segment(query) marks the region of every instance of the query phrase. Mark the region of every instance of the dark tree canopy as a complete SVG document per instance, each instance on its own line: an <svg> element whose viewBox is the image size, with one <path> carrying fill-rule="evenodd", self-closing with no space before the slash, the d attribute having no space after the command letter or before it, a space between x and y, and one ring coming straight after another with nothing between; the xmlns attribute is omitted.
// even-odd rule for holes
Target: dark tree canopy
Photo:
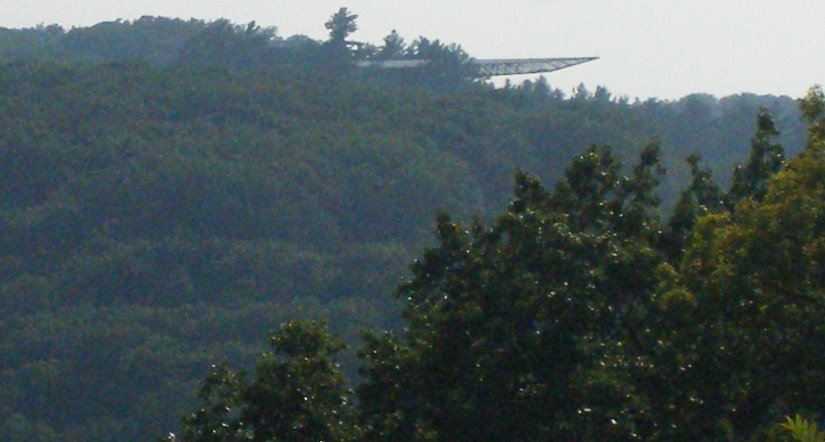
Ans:
<svg viewBox="0 0 825 442"><path fill-rule="evenodd" d="M352 426L354 410L349 402L343 374L334 358L345 348L339 337L329 336L325 324L308 321L293 321L282 325L269 339L274 353L266 353L258 360L254 379L246 384L244 373L235 373L223 367L214 367L199 393L201 408L186 419L180 436L171 435L163 440L187 442L227 441L269 441L273 440L292 441L346 441L358 439L357 427Z"/></svg>
<svg viewBox="0 0 825 442"><path fill-rule="evenodd" d="M325 23L325 27L329 30L329 39L327 43L334 55L341 56L348 52L348 43L347 38L358 29L356 22L358 15L351 13L346 7L342 7Z"/></svg>
<svg viewBox="0 0 825 442"><path fill-rule="evenodd" d="M785 159L784 148L775 140L779 133L776 128L772 117L767 109L760 108L757 118L757 131L751 143L752 147L750 155L746 163L738 166L735 170L733 176L733 183L729 193L728 203L733 204L746 197L750 197L760 201L767 192L767 183L770 177L780 169Z"/></svg>
<svg viewBox="0 0 825 442"><path fill-rule="evenodd" d="M825 346L825 278L822 270L825 230L825 136L815 128L823 119L822 93L814 89L803 108L814 126L806 150L767 179L763 198L751 196L727 210L707 171L698 166L698 156L689 157L694 181L682 197L683 207L701 207L701 212L678 211L674 216L693 216L676 256L663 248L654 191L663 172L658 144L642 148L639 163L623 178L621 165L606 146L594 146L574 158L553 192L527 173L517 172L514 198L508 209L488 226L478 220L466 226L441 213L435 220L436 243L411 265L412 276L399 285L395 294L404 305L402 332L364 333L357 407L345 412L335 400L325 409L306 410L322 423L333 409L345 429L352 440L617 440L778 440L778 422L798 410L823 410L825 381L821 368ZM286 355L308 362L317 360L303 352L308 348L327 348L328 338L298 339L297 351ZM293 439L289 428L260 435L258 427L277 428L276 417L269 421L256 420L254 440ZM327 377L307 378L296 386L277 384L301 393L328 386ZM240 395L248 403L264 404L290 393L275 388L264 395ZM269 385L275 371L259 369L257 385ZM781 427L798 435L806 422L798 419ZM325 334L314 327L316 338ZM331 441L342 436L326 434Z"/></svg>
<svg viewBox="0 0 825 442"><path fill-rule="evenodd" d="M384 43L377 57L384 59L396 59L401 58L406 54L407 48L406 44L403 38L398 34L396 30L392 30L392 32L386 36L383 41Z"/></svg>

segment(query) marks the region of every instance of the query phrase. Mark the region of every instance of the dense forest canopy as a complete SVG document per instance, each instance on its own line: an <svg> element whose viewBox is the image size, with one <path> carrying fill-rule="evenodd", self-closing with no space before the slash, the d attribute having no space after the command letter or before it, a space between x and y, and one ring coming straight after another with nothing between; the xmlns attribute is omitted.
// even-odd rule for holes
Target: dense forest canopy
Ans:
<svg viewBox="0 0 825 442"><path fill-rule="evenodd" d="M274 335L275 353L263 360L248 387L233 369L215 370L210 391L247 406L243 421L229 422L263 440L274 430L253 421L265 413L257 393L284 387L267 376L294 369L290 357L308 350L322 368L306 385L327 385L340 400L361 365L360 411L333 399L301 416L348 415L329 437L484 438L519 434L584 439L607 435L672 439L715 436L725 429L746 434L786 412L821 408L820 378L811 369L820 341L798 339L820 329L808 328L818 311L771 294L821 297L821 208L816 197L822 125L815 93L802 121L795 99L745 94L722 98L694 94L676 102L632 101L582 87L568 96L542 80L496 89L476 78L462 48L419 36L409 44L394 31L378 46L350 42L355 15L343 8L328 21L329 40L279 36L275 28L152 17L66 30L56 26L0 31L0 348L0 440L146 440L179 426L179 417L196 406L198 386L215 361L230 367L252 367L268 332L289 323ZM755 370L735 363L751 361L763 372L776 370L782 357L799 365L794 377L764 385L764 403L752 404ZM387 72L353 67L355 58L425 57L432 62L423 69ZM517 402L492 380L558 375L559 385L533 383ZM753 318L719 293L727 283L754 309L785 305L787 316ZM685 382L731 375L737 390L680 391ZM796 327L770 341L766 355L753 331L788 325ZM393 331L399 335L370 335L361 361L355 355L361 329ZM767 257L730 264L764 242L778 248ZM496 396L516 414L494 417L483 402ZM456 386L447 397L435 400L420 382ZM457 361L492 371L439 371ZM402 410L388 395L419 391ZM316 323L288 322L292 318L324 319L342 342ZM530 362L511 354L517 348L531 348L540 359ZM682 358L708 371L679 375ZM496 371L494 361L506 356L515 360L511 371ZM707 396L720 399L713 409L687 405ZM451 214L437 217L437 240L430 237L433 215L442 208ZM515 410L547 409L522 422ZM783 237L782 224L800 229L798 239ZM680 424L679 431L657 427L664 418ZM558 294L546 305L534 298L545 291ZM448 362L443 349L468 349ZM622 422L614 431L600 426L612 418ZM731 334L700 335L723 325ZM583 421L576 414L586 407L595 413ZM185 431L199 432L198 421L189 420ZM731 410L755 406L752 417ZM317 344L292 348L299 337ZM398 299L388 296L403 277ZM673 343L652 352L647 343ZM466 338L449 334L468 326ZM753 292L769 300L753 305ZM214 415L203 424L227 423ZM446 416L462 425L443 427ZM718 343L718 353L699 351ZM216 399L203 389L199 400ZM609 400L631 394L633 401ZM566 349L548 356L545 348Z"/></svg>
<svg viewBox="0 0 825 442"><path fill-rule="evenodd" d="M199 391L200 406L184 418L182 432L161 438L165 442L304 440L364 441L379 440L665 440L820 441L825 435L806 419L788 416L798 409L814 415L823 409L822 351L825 337L822 321L825 293L822 263L825 256L825 94L813 88L801 106L810 125L808 145L800 156L783 165L784 148L769 141L777 133L769 115L760 111L750 157L736 170L730 190L722 191L692 157L693 183L680 195L680 206L695 208L689 219L678 209L664 227L655 215L659 200L653 192L663 172L659 144L647 145L627 175L608 147L595 145L573 159L553 191L528 174L517 172L514 198L505 212L488 225L477 219L467 226L441 213L435 222L436 243L411 265L412 275L397 286L396 295L403 304L403 330L363 333L361 379L354 393L335 360L345 345L320 322L300 320L285 323L269 337L273 351L260 356L253 376L215 366Z"/></svg>

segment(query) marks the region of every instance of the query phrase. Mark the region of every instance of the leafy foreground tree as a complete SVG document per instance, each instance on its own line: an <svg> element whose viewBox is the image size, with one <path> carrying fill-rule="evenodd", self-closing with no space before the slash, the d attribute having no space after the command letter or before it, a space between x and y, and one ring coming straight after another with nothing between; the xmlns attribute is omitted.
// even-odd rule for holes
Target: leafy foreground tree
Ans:
<svg viewBox="0 0 825 442"><path fill-rule="evenodd" d="M264 354L258 362L255 379L247 384L244 372L236 373L224 367L214 367L199 393L201 408L184 420L184 428L180 435L170 435L161 440L189 442L226 441L340 441L357 440L359 433L353 424L354 411L349 399L350 395L343 375L334 359L345 347L339 338L329 335L325 324L309 321L294 321L283 325L270 339L274 352Z"/></svg>
<svg viewBox="0 0 825 442"><path fill-rule="evenodd" d="M479 220L466 227L441 214L436 221L437 243L412 265L413 277L399 286L396 293L403 303L404 332L365 333L357 409L347 402L347 388L331 361L339 348L317 324L295 323L284 328L272 341L283 358L265 357L258 369L258 378L247 386L231 372L221 371L208 380L201 395L204 407L186 421L181 440L536 440L766 440L768 425L795 411L825 410L825 376L821 370L825 348L825 271L825 117L822 92L814 88L803 105L812 128L808 148L774 176L735 182L737 203L727 212L724 196L693 159L694 185L686 193L685 206L712 200L719 203L714 210L676 213L689 221L676 261L657 218L655 188L662 173L657 145L647 146L627 177L620 176L621 165L607 147L595 146L576 157L553 192L526 173L517 173L515 198L506 212L487 227Z"/></svg>
<svg viewBox="0 0 825 442"><path fill-rule="evenodd" d="M366 381L358 389L361 432L344 419L334 428L350 430L347 436L329 431L322 440L361 438L368 440L545 440L565 437L590 438L605 435L633 438L643 423L634 417L647 405L632 392L625 368L638 364L624 349L635 345L645 306L655 288L655 269L661 259L653 245L658 227L653 212L658 201L653 194L659 172L659 146L652 145L643 150L641 162L626 179L619 176L620 164L607 147L594 146L575 159L557 190L551 193L525 172L517 174L516 197L509 210L488 228L476 221L468 230L441 214L436 222L439 245L427 251L423 259L413 265L414 278L398 287L398 296L407 303L404 315L408 325L403 336L366 334L367 345L360 353L365 362L361 372ZM231 440L245 434L252 440L293 440L296 431L289 426L296 416L328 422L328 416L350 416L346 401L329 400L330 410L299 408L290 398L301 398L304 390L326 390L329 384L318 384L329 370L294 370L294 376L285 378L266 359L258 369L258 379L248 386L223 370L209 379L200 396L205 406L187 421L180 440ZM278 367L303 366L308 350L288 351L295 336L281 332L273 342L286 358L273 364ZM333 356L335 347L321 346L326 352L308 352L313 361ZM343 397L343 383L334 383Z"/></svg>
<svg viewBox="0 0 825 442"><path fill-rule="evenodd" d="M658 147L654 145L642 152L643 160L630 178L619 178L619 164L606 147L593 147L575 159L555 193L548 191L529 175L518 173L515 202L489 229L477 222L467 230L444 215L437 220L438 245L413 266L414 279L400 286L397 294L408 304L403 314L409 325L402 336L368 334L363 373L367 380L358 390L367 434L375 440L414 440L426 437L441 440L550 440L607 437L633 438L644 424L633 417L648 406L627 388L626 369L638 363L624 349L636 345L639 323L655 285L654 273L661 256L651 245L658 227L652 214L657 201L652 195L658 163Z"/></svg>
<svg viewBox="0 0 825 442"><path fill-rule="evenodd" d="M663 357L658 364L663 369L658 379L671 381L670 403L661 406L674 412L668 419L694 440L722 438L731 433L748 434L765 421L776 421L797 410L825 410L825 376L822 370L825 352L825 266L825 136L820 129L825 121L822 91L814 88L802 104L811 127L810 140L806 149L767 182L765 195L759 202L758 192L738 202L733 211L706 215L698 220L689 239L679 271L679 282L660 296L668 306L659 317L664 321L658 325L663 349L659 355L669 354L669 363Z"/></svg>

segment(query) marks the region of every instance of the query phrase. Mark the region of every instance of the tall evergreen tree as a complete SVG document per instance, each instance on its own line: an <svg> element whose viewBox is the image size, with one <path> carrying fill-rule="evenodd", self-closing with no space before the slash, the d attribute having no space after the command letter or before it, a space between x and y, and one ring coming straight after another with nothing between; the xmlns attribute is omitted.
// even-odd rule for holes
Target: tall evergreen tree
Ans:
<svg viewBox="0 0 825 442"><path fill-rule="evenodd" d="M723 193L713 179L709 168L701 168L700 163L700 156L692 153L686 160L690 168L692 179L688 187L681 193L671 218L668 223L666 234L663 239L663 247L667 254L676 262L680 258L686 239L693 227L696 219L700 216L715 212L723 208Z"/></svg>
<svg viewBox="0 0 825 442"><path fill-rule="evenodd" d="M779 133L776 128L771 114L764 108L760 108L757 117L757 131L751 143L751 153L746 163L740 165L734 170L732 187L726 196L726 203L730 206L742 199L748 197L761 201L767 191L767 183L770 177L780 169L784 161L784 148L775 140Z"/></svg>
<svg viewBox="0 0 825 442"><path fill-rule="evenodd" d="M325 27L329 30L329 39L326 43L334 59L341 59L348 58L350 54L347 38L358 29L356 22L358 15L351 13L346 7L342 7L325 23Z"/></svg>
<svg viewBox="0 0 825 442"><path fill-rule="evenodd" d="M395 59L404 56L407 49L406 44L403 39L395 29L383 39L384 44L377 55L382 59Z"/></svg>

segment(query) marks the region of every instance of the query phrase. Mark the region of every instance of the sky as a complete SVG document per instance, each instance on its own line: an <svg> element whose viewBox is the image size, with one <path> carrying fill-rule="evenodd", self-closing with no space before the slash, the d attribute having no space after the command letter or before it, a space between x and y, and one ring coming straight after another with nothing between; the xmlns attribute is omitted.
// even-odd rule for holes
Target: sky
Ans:
<svg viewBox="0 0 825 442"><path fill-rule="evenodd" d="M473 58L599 56L600 60L545 75L551 85L569 94L580 82L592 91L601 84L616 97L676 99L691 93L707 93L720 97L744 92L802 97L810 86L825 83L825 0L393 0L0 0L0 27L17 28L56 23L68 29L118 19L133 20L145 15L211 20L221 18L244 24L254 20L261 26L276 26L281 37L300 34L323 40L328 35L323 23L343 5L358 16L359 29L351 39L378 44L394 28L409 42L420 36L460 44ZM511 79L519 83L525 76Z"/></svg>

